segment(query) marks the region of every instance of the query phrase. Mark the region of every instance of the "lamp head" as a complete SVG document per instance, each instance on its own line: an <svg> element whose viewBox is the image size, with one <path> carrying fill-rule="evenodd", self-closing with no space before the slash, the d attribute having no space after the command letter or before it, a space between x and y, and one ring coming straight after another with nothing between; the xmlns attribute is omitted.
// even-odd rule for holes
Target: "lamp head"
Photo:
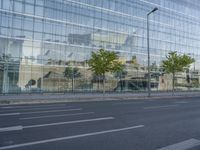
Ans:
<svg viewBox="0 0 200 150"><path fill-rule="evenodd" d="M158 8L156 6L152 11L152 13L158 10Z"/></svg>

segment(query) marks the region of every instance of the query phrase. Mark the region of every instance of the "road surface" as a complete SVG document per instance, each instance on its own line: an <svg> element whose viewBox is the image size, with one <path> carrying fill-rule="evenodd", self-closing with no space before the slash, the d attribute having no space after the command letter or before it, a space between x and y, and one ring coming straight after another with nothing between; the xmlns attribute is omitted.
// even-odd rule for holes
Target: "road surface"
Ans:
<svg viewBox="0 0 200 150"><path fill-rule="evenodd" d="M23 105L16 105L0 106L0 150L85 150L200 150L200 97L195 97L193 98L181 98L134 100L108 101L96 102L67 103Z"/></svg>

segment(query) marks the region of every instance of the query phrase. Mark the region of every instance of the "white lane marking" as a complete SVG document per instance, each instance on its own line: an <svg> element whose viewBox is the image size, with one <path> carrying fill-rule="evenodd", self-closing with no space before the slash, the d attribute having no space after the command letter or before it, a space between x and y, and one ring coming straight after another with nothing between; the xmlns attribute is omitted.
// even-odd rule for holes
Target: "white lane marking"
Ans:
<svg viewBox="0 0 200 150"><path fill-rule="evenodd" d="M163 108L167 108L181 106L179 105L163 105L161 106L156 106L144 107L144 109L152 109Z"/></svg>
<svg viewBox="0 0 200 150"><path fill-rule="evenodd" d="M190 102L180 101L178 102L173 102L179 104L185 104Z"/></svg>
<svg viewBox="0 0 200 150"><path fill-rule="evenodd" d="M73 109L59 110L53 110L45 111L41 111L27 112L23 112L20 114L31 114L44 113L58 112L74 111L78 111L83 109L81 108L76 108L78 109Z"/></svg>
<svg viewBox="0 0 200 150"><path fill-rule="evenodd" d="M17 108L17 109L24 108L29 108L29 107L33 108L37 108L50 107L55 107L64 106L71 107L73 106L68 106L65 104L53 104L49 105L38 105L32 106L34 105L22 106L5 106L0 108L6 109Z"/></svg>
<svg viewBox="0 0 200 150"><path fill-rule="evenodd" d="M21 126L13 126L11 127L0 128L0 132L14 131L21 130L24 128Z"/></svg>
<svg viewBox="0 0 200 150"><path fill-rule="evenodd" d="M191 139L178 143L171 145L158 149L159 150L186 150L200 145L200 140L194 139Z"/></svg>
<svg viewBox="0 0 200 150"><path fill-rule="evenodd" d="M20 115L20 113L2 113L4 114L0 114L0 116L9 116Z"/></svg>
<svg viewBox="0 0 200 150"><path fill-rule="evenodd" d="M50 115L35 117L30 117L20 118L20 120L25 120L34 119L47 118L59 117L66 116L76 116L81 115L94 114L94 112L87 112L83 113L77 113L69 114L55 115Z"/></svg>
<svg viewBox="0 0 200 150"><path fill-rule="evenodd" d="M23 129L32 128L44 127L49 126L54 126L58 125L71 124L79 123L88 122L100 121L107 120L111 120L115 118L113 117L106 117L102 118L95 118L91 119L77 120L64 122L60 122L45 124L40 124L25 126L23 126Z"/></svg>
<svg viewBox="0 0 200 150"><path fill-rule="evenodd" d="M17 109L9 110L0 111L1 112L7 112L20 111L30 111L34 110L32 111L37 110L45 110L58 109L71 108L70 106L66 107L68 106L57 106L59 107L54 107L40 108L34 108L20 109L21 108Z"/></svg>
<svg viewBox="0 0 200 150"><path fill-rule="evenodd" d="M5 150L10 149L23 147L35 145L48 143L61 141L66 140L74 139L79 138L81 138L91 136L106 134L111 133L117 132L130 130L138 128L141 128L145 126L143 125L137 125L139 126L134 126L123 128L114 129L101 131L97 132L93 132L84 134L75 135L63 137L57 138L48 139L44 140L37 141L25 143L12 145L8 146L0 147L0 150Z"/></svg>
<svg viewBox="0 0 200 150"><path fill-rule="evenodd" d="M15 108L11 106L7 106L5 107L1 107L2 109L6 109Z"/></svg>
<svg viewBox="0 0 200 150"><path fill-rule="evenodd" d="M122 102L120 103L115 103L112 105L120 105L133 104L143 104L145 102Z"/></svg>

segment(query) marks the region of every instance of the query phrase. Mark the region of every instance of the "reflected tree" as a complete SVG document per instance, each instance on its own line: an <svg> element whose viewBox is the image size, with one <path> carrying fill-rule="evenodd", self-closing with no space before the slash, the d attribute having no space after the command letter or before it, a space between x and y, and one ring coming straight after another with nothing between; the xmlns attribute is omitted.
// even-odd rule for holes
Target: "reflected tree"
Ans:
<svg viewBox="0 0 200 150"><path fill-rule="evenodd" d="M79 78L81 77L81 73L80 73L78 68L74 67L76 68L69 67L66 67L64 73L63 71L64 77L67 77L65 78L70 79L72 84L72 92L74 92L74 79Z"/></svg>
<svg viewBox="0 0 200 150"><path fill-rule="evenodd" d="M124 79L127 75L128 73L125 69L125 65L123 65L120 69L119 67L119 71L118 69L114 74L114 77L119 79L120 86L121 92L123 90L123 86L122 79Z"/></svg>

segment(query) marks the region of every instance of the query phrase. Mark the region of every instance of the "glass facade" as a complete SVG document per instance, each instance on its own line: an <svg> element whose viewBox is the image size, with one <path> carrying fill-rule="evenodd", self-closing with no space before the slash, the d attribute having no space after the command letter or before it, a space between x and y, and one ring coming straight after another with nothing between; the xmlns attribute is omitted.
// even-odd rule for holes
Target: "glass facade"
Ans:
<svg viewBox="0 0 200 150"><path fill-rule="evenodd" d="M163 74L161 66L161 62L170 51L176 51L181 54L187 54L196 59L195 63L191 65L191 68L185 72L176 74L176 88L180 90L199 89L199 79L200 37L200 5L199 0L97 0L0 0L0 93L48 92L85 91L95 91L102 90L102 81L94 75L88 69L87 61L90 57L92 51L96 51L102 48L111 51L115 51L119 55L120 59L125 66L124 76L110 73L106 74L106 81L105 85L106 91L147 91L147 49L146 14L157 6L159 10L150 15L150 42L151 64L151 88L155 91L162 91L172 89L171 75Z"/></svg>

